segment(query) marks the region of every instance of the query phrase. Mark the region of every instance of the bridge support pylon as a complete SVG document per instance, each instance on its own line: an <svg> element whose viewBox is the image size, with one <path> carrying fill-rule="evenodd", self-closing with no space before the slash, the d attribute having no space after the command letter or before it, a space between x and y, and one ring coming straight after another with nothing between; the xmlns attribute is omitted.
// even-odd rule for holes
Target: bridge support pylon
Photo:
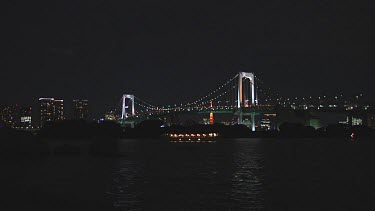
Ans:
<svg viewBox="0 0 375 211"><path fill-rule="evenodd" d="M257 96L255 82L255 78L254 73L244 72L239 72L238 77L238 83L237 98L238 118L238 124L245 124L243 118L243 108L246 107L253 106L257 105L258 101ZM251 117L251 121L250 126L252 131L255 131L255 116L256 116L255 112L251 112L250 117ZM249 90L244 90L245 84L243 84L243 79L249 79ZM249 95L244 97L244 93ZM246 99L248 100L246 103Z"/></svg>
<svg viewBox="0 0 375 211"><path fill-rule="evenodd" d="M252 112L251 115L251 130L253 131L257 130L255 128L255 116L256 116L255 112Z"/></svg>
<svg viewBox="0 0 375 211"><path fill-rule="evenodd" d="M250 90L246 90L249 91L246 93L251 93L251 96L247 97L250 101L251 105L256 105L257 101L258 101L256 96L255 77L253 73L243 72L239 72L238 77L238 85L237 96L238 94L237 101L237 107L240 108L246 106L247 108L248 104L245 103L245 99L246 97L243 96L243 94L245 90L243 90L243 85L244 85L242 80L245 78L245 79L249 79L250 87L249 85Z"/></svg>
<svg viewBox="0 0 375 211"><path fill-rule="evenodd" d="M135 115L135 111L134 100L135 100L134 95L128 94L124 94L122 98L122 112L121 119L123 120L129 117L129 116L133 116ZM129 113L128 109L129 111L129 103L131 107L131 111Z"/></svg>
<svg viewBox="0 0 375 211"><path fill-rule="evenodd" d="M238 124L242 124L247 126L248 127L253 131L256 131L256 127L255 123L256 123L255 119L257 114L255 113L257 112L245 113L240 109L237 114L238 114ZM250 115L250 120L247 119L249 118L244 118L244 116L249 117Z"/></svg>

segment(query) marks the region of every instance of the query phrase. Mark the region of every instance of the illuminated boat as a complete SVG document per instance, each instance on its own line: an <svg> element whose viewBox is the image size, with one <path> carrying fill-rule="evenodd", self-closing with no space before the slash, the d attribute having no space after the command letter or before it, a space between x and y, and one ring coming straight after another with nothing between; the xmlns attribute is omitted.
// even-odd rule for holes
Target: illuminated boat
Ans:
<svg viewBox="0 0 375 211"><path fill-rule="evenodd" d="M213 133L174 133L166 134L170 142L215 142L218 137L219 137L219 133L211 132Z"/></svg>

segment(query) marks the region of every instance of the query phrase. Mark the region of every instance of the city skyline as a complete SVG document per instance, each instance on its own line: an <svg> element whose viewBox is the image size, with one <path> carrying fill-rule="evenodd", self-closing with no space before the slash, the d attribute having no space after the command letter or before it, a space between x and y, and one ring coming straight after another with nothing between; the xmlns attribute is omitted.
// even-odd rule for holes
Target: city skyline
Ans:
<svg viewBox="0 0 375 211"><path fill-rule="evenodd" d="M249 5L235 4L213 4L203 3L198 6L155 3L147 5L112 3L104 4L98 1L93 1L90 5L65 2L58 4L51 3L42 4L38 3L8 4L4 13L8 21L4 26L5 41L2 45L0 67L3 73L0 83L0 92L3 102L36 105L35 99L41 96L56 96L69 102L76 98L89 99L96 116L109 110L125 92L148 99L157 105L191 100L215 87L232 75L240 71L253 72L258 76L271 88L289 96L309 96L317 93L331 95L338 93L352 95L365 92L370 98L375 94L370 75L374 68L372 61L374 42L372 29L372 13L367 4L351 4L338 1L307 3L303 2L283 3L279 1L254 2Z"/></svg>
<svg viewBox="0 0 375 211"><path fill-rule="evenodd" d="M375 102L367 93L358 93L350 95L346 95L342 93L330 94L331 95L324 94L305 96L294 97L288 96L283 96L279 95L280 93L276 90L269 89L269 90L264 90L258 89L272 96L272 100L268 99L268 97L264 97L264 93L259 95L263 97L259 101L263 104L267 104L268 102L272 102L272 104L279 104L285 106L285 105L289 106L293 104L297 104L301 105L310 103L318 105L319 101L329 102L332 104L354 103L360 100L362 104L373 105ZM116 100L113 100L112 103L107 102L107 108L104 110L94 110L90 109L90 114L87 110L85 114L80 114L86 116L84 119L90 118L91 119L99 119L103 118L107 112L116 112L115 115L121 116L121 106L122 96ZM75 97L69 96L69 99L73 99L63 106L65 110L68 110L69 112L63 114L62 117L69 119L77 119L74 109L75 107L76 101L82 102L83 101L87 103L89 99L79 99ZM55 99L63 103L64 99L52 97L40 97L38 102L38 98L32 100L32 103L19 104L20 100L13 102L3 103L5 102L0 103L0 106L12 106L19 105L38 108L40 99ZM170 102L164 105L156 105L161 107L165 106L169 106L178 105L181 103L188 103L187 102ZM35 112L33 113L34 119L39 117ZM275 99L283 99L279 102L276 102ZM204 98L208 96L206 96L202 95L198 98ZM260 81L255 84L264 84ZM215 92L215 88L209 91ZM91 104L90 107L97 107ZM146 100L148 103L152 102L147 100ZM258 97L259 93L256 94Z"/></svg>
<svg viewBox="0 0 375 211"><path fill-rule="evenodd" d="M269 102L262 100L255 100L252 105L242 104L243 109L249 106L255 106L255 108L249 107L254 112L262 111L264 106L264 115L265 119L261 117L253 117L249 119L258 118L259 123L246 123L254 126L259 124L259 127L264 127L263 123L275 125L267 120L268 116L276 115L275 106L280 106L287 109L312 112L311 120L307 121L305 124L313 126L318 130L320 118L314 112L322 112L323 116L327 116L324 112L330 112L341 113L340 118L330 121L331 124L362 125L367 125L373 127L372 121L375 104L364 100L362 94L354 96L348 97L342 95L336 96L327 96L295 98L282 98L274 99ZM92 117L89 112L89 104L87 99L76 99L72 101L68 110L64 99L50 98L39 98L39 103L38 108L34 109L28 106L16 104L0 105L0 121L6 125L16 128L23 129L43 126L47 122L59 122L63 120L84 120L88 122L105 120L114 121L121 123L121 112L120 108L106 111L99 116ZM220 94L220 90L224 91L225 84L232 86L229 81L237 81L237 75L215 91L196 101L179 105L166 105L159 107L150 104L136 96L132 96L132 100L126 103L126 109L133 109L133 106L127 107L135 100L136 109L134 110L135 114L128 115L124 119L135 117L136 119L145 115L153 115L150 119L159 119L163 116L164 121L169 122L170 118L167 114L170 111L178 116L184 114L179 111L190 111L199 115L194 117L190 116L187 120L189 121L193 120L201 124L208 124L219 123L227 125L231 125L236 124L233 118L237 118L234 110L239 106L236 98L231 97L233 101L230 103L222 101L225 93L230 94L228 90ZM233 114L232 121L228 121L228 116L217 121L213 120L213 110L220 113ZM245 102L252 95L251 92L246 92L247 86L243 84L244 92L242 101ZM154 115L161 112L165 114L162 116ZM350 111L354 111L355 115L349 115ZM211 99L216 95L215 99L207 101L206 99ZM252 99L258 98L256 94ZM182 121L176 124L184 124ZM236 93L231 92L231 94L237 95ZM209 112L209 119L206 112ZM295 121L292 116L291 121ZM232 88L236 89L237 85ZM257 89L254 93L258 93ZM123 95L128 97L131 95ZM264 128L271 128L269 126Z"/></svg>

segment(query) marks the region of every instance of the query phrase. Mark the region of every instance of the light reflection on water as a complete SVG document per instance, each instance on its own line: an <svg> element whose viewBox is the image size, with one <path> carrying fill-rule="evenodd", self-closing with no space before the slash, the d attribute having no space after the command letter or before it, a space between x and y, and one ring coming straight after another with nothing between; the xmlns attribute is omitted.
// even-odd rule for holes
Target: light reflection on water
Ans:
<svg viewBox="0 0 375 211"><path fill-rule="evenodd" d="M113 176L113 187L111 193L115 206L122 210L135 210L139 209L154 210L230 210L244 209L250 207L254 210L261 210L263 206L263 195L262 191L263 177L262 158L257 151L258 147L244 147L242 143L228 142L219 142L207 145L207 143L178 145L178 143L142 142L124 140L121 145L122 155L117 161Z"/></svg>
<svg viewBox="0 0 375 211"><path fill-rule="evenodd" d="M234 162L236 171L234 172L232 180L232 192L231 196L236 203L237 208L250 208L253 210L260 210L264 208L263 191L264 176L263 159L262 155L258 152L256 147L245 147L241 145L236 149L242 149L235 153L234 158Z"/></svg>
<svg viewBox="0 0 375 211"><path fill-rule="evenodd" d="M375 187L375 171L371 167L375 162L375 143L371 141L367 142L356 143L339 140L271 140L249 139L235 139L231 140L218 140L214 143L186 143L146 140L142 141L128 140L122 140L120 146L122 156L116 158L115 165L113 169L112 188L109 194L115 207L120 210L271 210L368 210L372 205L372 194Z"/></svg>
<svg viewBox="0 0 375 211"><path fill-rule="evenodd" d="M77 155L19 156L1 157L0 162L2 169L0 176L0 192L4 197L0 205L0 210L24 210L36 208L42 210L250 210L374 210L373 193L375 186L375 171L373 167L375 160L375 144L373 140L355 142L344 140L318 139L298 140L276 140L242 139L218 140L214 143L171 143L167 141L139 140L120 140L121 156L95 156L85 153Z"/></svg>

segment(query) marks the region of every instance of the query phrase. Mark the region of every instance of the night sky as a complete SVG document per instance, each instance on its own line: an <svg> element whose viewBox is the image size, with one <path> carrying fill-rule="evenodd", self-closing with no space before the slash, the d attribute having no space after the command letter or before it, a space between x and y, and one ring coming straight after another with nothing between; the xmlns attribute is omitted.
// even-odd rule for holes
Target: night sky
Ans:
<svg viewBox="0 0 375 211"><path fill-rule="evenodd" d="M341 93L348 95L363 92L371 98L375 93L373 85L375 35L373 5L346 1L274 1L242 1L248 4L221 3L182 3L178 1L166 3L137 4L126 1L71 1L65 0L58 3L53 1L39 2L34 1L10 2L1 7L1 26L0 89L1 103L37 104L39 97L52 97L64 99L68 105L75 98L89 99L91 112L96 116L116 106L123 93L130 93L156 104L166 104L192 100L207 93L233 76L240 71L253 72L272 88L279 91L283 96L303 96Z"/></svg>

